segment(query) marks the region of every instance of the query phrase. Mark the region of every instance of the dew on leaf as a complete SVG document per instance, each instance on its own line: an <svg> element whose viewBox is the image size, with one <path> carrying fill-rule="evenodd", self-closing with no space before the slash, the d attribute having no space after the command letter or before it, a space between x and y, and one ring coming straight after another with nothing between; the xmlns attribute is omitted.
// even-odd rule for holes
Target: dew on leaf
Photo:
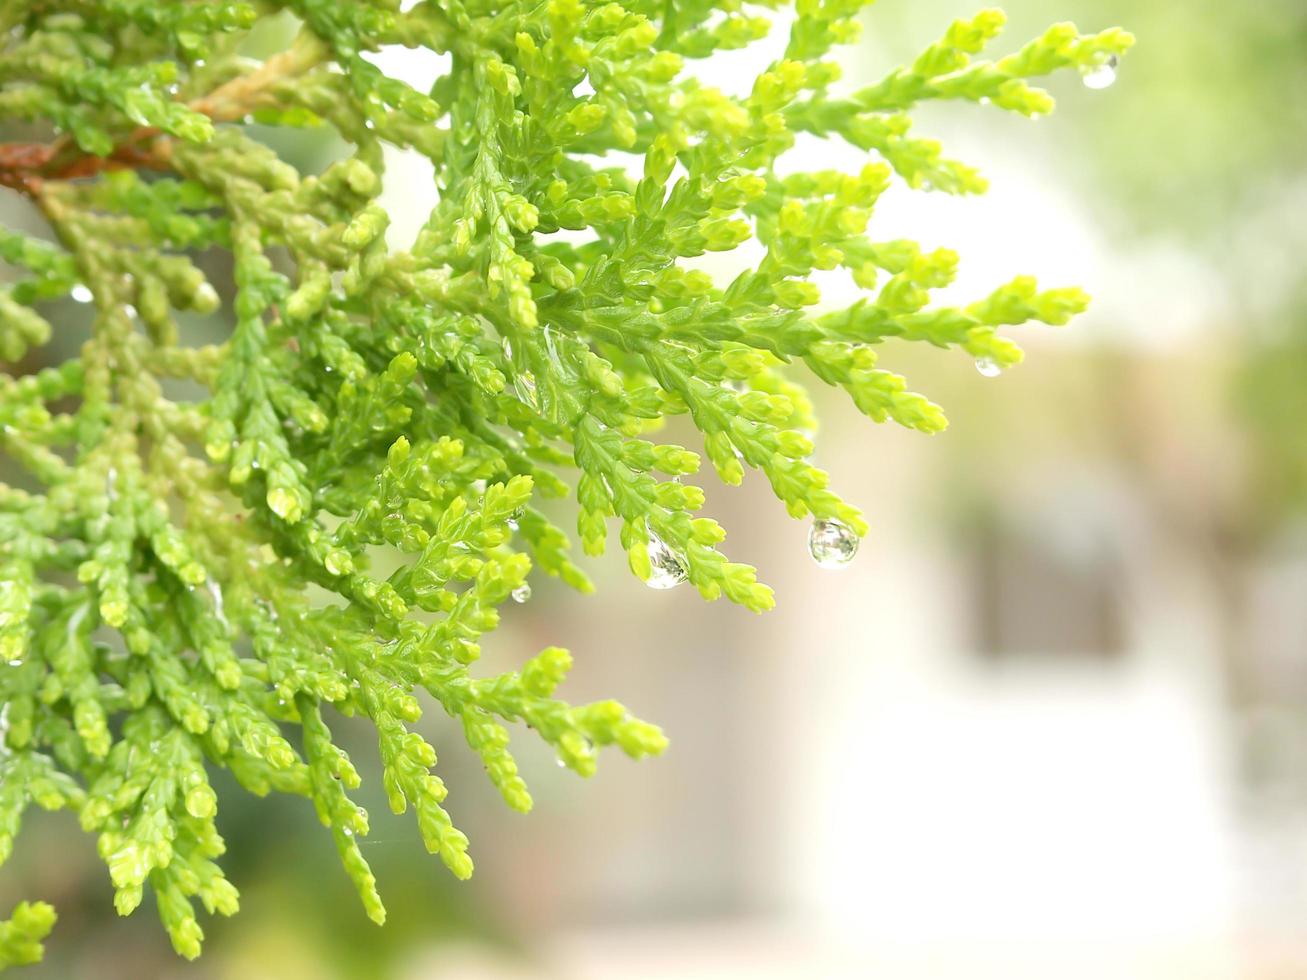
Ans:
<svg viewBox="0 0 1307 980"><path fill-rule="evenodd" d="M651 533L648 542L648 554L652 571L645 584L652 588L660 590L670 590L688 579L688 573L682 557L655 533Z"/></svg>
<svg viewBox="0 0 1307 980"><path fill-rule="evenodd" d="M1110 55L1107 60L1082 71L1082 81L1085 86L1093 90L1100 90L1108 88L1115 82L1117 75L1116 69L1119 62L1115 55Z"/></svg>
<svg viewBox="0 0 1307 980"><path fill-rule="evenodd" d="M815 521L810 529L808 547L813 560L822 568L840 568L848 564L856 554L859 544L859 538L852 528L838 520L829 519Z"/></svg>

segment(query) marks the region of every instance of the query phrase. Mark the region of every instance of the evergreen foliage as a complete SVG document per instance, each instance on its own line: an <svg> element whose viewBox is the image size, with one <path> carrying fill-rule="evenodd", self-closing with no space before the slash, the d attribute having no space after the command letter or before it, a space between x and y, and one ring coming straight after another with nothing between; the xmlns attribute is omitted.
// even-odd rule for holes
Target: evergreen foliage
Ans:
<svg viewBox="0 0 1307 980"><path fill-rule="evenodd" d="M591 591L566 537L536 502L575 494L581 549L599 555L614 524L635 576L765 611L773 593L722 551L723 528L700 516L699 454L650 438L667 415L689 414L721 481L761 470L788 512L861 537L868 525L809 460L815 423L801 376L843 389L868 418L937 433L944 413L879 361L890 337L957 349L993 370L1018 363L1022 352L1000 329L1032 321L1061 325L1085 307L1085 295L1020 277L967 307L932 306L930 292L952 280L956 254L877 238L868 220L890 182L963 195L985 189L979 173L911 132L910 110L925 100L965 100L1037 117L1053 100L1028 80L1065 68L1102 75L1133 42L1119 29L1085 37L1064 23L997 61L978 57L1004 24L997 10L956 22L913 63L860 90L841 85L832 47L858 38L861 0L658 2L427 0L402 11L398 0L6 0L0 12L0 121L33 123L37 139L0 144L0 184L31 199L54 231L49 240L0 229L0 258L17 272L0 294L0 453L25 476L0 485L0 861L9 854L28 805L75 809L109 869L120 914L136 909L148 885L177 952L197 956L203 935L194 906L229 916L238 896L215 861L223 850L207 768L224 766L249 793L295 793L311 800L373 920L385 915L360 844L368 817L349 797L361 778L330 732L332 714L364 715L375 725L390 806L415 811L425 844L460 878L472 874L467 839L447 813L434 748L413 730L427 696L458 723L509 807L532 806L509 749L509 724L524 722L577 774L590 775L606 745L638 758L663 751L665 736L612 701L573 706L554 695L572 660L555 647L496 677L471 668L506 599L525 600L532 570ZM413 149L431 161L440 198L409 252L387 247L382 145ZM784 53L738 98L696 82L692 63L764 38L788 30ZM355 150L317 175L301 173L252 136L249 124L333 129ZM33 371L18 363L56 330L64 297L95 304L92 335L74 359ZM871 159L859 172L795 172L785 159L800 134L848 142ZM378 70L374 53L393 44L445 53L449 61L429 91L418 91ZM22 905L0 932L0 966L34 959L54 917L47 905ZM259 63L240 53L249 29L289 13L299 30L286 49ZM757 266L720 283L687 259L756 243ZM228 339L210 347L181 342L178 316L232 316ZM865 294L846 308L821 307L816 272L848 275ZM208 282L196 260L229 252L231 281ZM164 393L176 378L200 384L209 396L189 402Z"/></svg>

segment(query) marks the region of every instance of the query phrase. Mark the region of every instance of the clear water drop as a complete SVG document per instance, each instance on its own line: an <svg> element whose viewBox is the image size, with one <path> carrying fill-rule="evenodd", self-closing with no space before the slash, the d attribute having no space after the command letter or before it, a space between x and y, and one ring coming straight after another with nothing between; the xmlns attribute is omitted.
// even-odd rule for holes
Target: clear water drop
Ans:
<svg viewBox="0 0 1307 980"><path fill-rule="evenodd" d="M824 568L840 568L848 564L856 554L859 544L859 537L849 526L838 520L829 519L814 521L809 534L809 552L818 566Z"/></svg>
<svg viewBox="0 0 1307 980"><path fill-rule="evenodd" d="M997 377L1002 373L1003 369L999 362L992 357L984 356L976 359L975 364L977 371L983 376L989 378Z"/></svg>
<svg viewBox="0 0 1307 980"><path fill-rule="evenodd" d="M513 601L520 604L527 602L532 597L532 589L529 583L523 582L512 590L510 594Z"/></svg>
<svg viewBox="0 0 1307 980"><path fill-rule="evenodd" d="M1082 82L1088 88L1094 90L1101 90L1110 87L1116 80L1116 69L1119 61L1116 55L1110 55L1107 60L1093 67L1082 71Z"/></svg>
<svg viewBox="0 0 1307 980"><path fill-rule="evenodd" d="M689 576L682 558L656 534L651 532L648 543L648 555L653 572L645 583L651 588L662 590L671 589L686 581Z"/></svg>
<svg viewBox="0 0 1307 980"><path fill-rule="evenodd" d="M78 303L85 304L92 302L94 298L92 291L85 285L79 283L72 288L70 292L70 296L72 300Z"/></svg>

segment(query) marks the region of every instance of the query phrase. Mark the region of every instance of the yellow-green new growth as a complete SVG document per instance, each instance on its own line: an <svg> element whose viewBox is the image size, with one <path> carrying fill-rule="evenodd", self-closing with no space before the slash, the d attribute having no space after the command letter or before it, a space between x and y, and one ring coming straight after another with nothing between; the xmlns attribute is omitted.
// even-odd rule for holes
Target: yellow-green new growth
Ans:
<svg viewBox="0 0 1307 980"><path fill-rule="evenodd" d="M910 132L912 108L926 99L960 99L1036 116L1053 104L1030 80L1069 67L1100 84L1133 40L1118 29L1087 36L1064 24L997 61L978 57L1004 24L997 10L955 23L913 63L862 89L843 85L830 49L857 39L862 0L757 3L423 0L402 11L400 0L89 0L69 5L10 0L0 10L0 122L25 121L38 139L0 144L0 187L32 199L50 225L48 240L0 229L0 259L16 273L0 290L0 575L0 861L8 856L27 807L72 808L97 841L125 915L151 890L176 950L195 957L204 937L193 906L232 915L238 894L222 874L211 767L226 767L246 791L305 796L329 831L370 917L385 915L360 843L369 821L350 796L362 778L330 732L335 715L366 715L377 729L386 795L395 811L414 810L424 843L460 878L472 873L468 840L451 819L434 748L411 727L433 705L455 719L509 806L527 811L532 800L509 749L509 725L523 723L585 777L606 745L638 758L663 751L664 735L610 700L576 707L554 696L572 659L552 646L509 673L479 678L472 669L505 601L527 598L533 568L590 592L566 537L535 500L575 495L582 550L602 553L613 521L634 573L660 589L681 583L761 612L774 602L753 568L726 558L723 528L700 516L699 454L649 438L668 415L689 414L716 475L729 484L758 469L791 516L811 519L822 565L848 560L868 525L811 461L816 424L803 376L843 389L867 417L933 433L946 425L942 411L880 362L888 338L959 349L991 373L1022 358L1001 327L1035 321L1060 325L1085 307L1085 295L1020 277L965 308L931 306L931 292L953 280L958 256L876 236L874 208L891 181L958 194L984 190L978 173ZM431 161L439 198L409 251L392 249L380 205L385 146L412 150ZM774 31L787 31L786 50L738 97L700 83L692 63ZM313 175L282 159L248 124L331 130L354 152ZM846 141L869 156L858 172L794 172L787 157L799 133ZM22 905L0 929L0 966L34 960L54 915L46 905ZM394 44L449 56L426 92L386 76L371 57ZM71 310L64 297L94 309L90 340L65 364L42 363L40 349ZM753 242L762 249L758 265L724 282L684 261ZM844 309L824 304L814 273L843 270L865 295ZM258 63L243 52L248 31L294 29L284 50ZM178 324L209 316L223 342L190 346ZM608 163L615 150L643 161L633 169ZM180 379L204 397L173 397Z"/></svg>
<svg viewBox="0 0 1307 980"><path fill-rule="evenodd" d="M40 961L42 954L41 942L52 929L57 917L54 910L50 905L40 902L33 903L23 902L17 905L11 918L0 922L0 969L17 965L29 965Z"/></svg>

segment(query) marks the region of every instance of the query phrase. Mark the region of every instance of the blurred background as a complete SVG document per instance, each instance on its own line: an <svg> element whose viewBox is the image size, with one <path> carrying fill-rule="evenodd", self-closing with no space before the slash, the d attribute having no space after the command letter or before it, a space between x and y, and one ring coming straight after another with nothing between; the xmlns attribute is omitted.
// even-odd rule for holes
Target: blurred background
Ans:
<svg viewBox="0 0 1307 980"><path fill-rule="evenodd" d="M456 732L432 714L422 724L439 749L454 818L472 837L477 876L459 885L424 853L411 819L390 817L375 783L363 797L376 822L366 846L392 918L382 931L368 923L306 803L220 794L229 873L243 893L240 916L206 923L207 951L196 965L175 960L150 907L118 921L104 868L70 816L32 819L0 881L0 910L22 896L52 900L62 913L47 962L29 977L450 978L1148 978L1283 980L1307 976L1307 203L1307 10L1301 0L1009 0L1003 54L1058 19L1091 31L1122 23L1140 38L1113 88L1092 92L1070 76L1053 81L1059 112L1038 124L972 105L926 106L916 125L991 177L991 194L971 200L894 190L881 202L872 233L958 249L962 273L943 299L970 302L1019 272L1089 289L1096 304L1069 330L1017 330L1028 362L991 380L958 353L887 346L882 360L947 409L953 426L935 439L869 423L828 393L817 456L841 491L870 514L874 529L847 570L821 571L806 556L806 525L788 521L761 479L710 491L709 511L730 529L729 554L757 564L780 606L762 618L682 589L652 593L626 574L620 554L594 564L600 595L580 598L543 582L488 643L486 670L513 665L550 642L571 647L578 667L562 693L575 701L613 695L669 731L670 754L638 765L612 755L591 782L580 782L529 737L518 738L520 759L538 804L529 818L507 812ZM866 84L915 54L973 6L960 0L884 0L868 13L864 42L844 54L850 84ZM431 172L395 153L388 202L414 218L391 230L402 247L425 215ZM737 92L776 52L770 48L701 66L706 81ZM426 88L435 66L397 50L378 63ZM861 165L859 154L803 145L794 166ZM363 727L343 730L361 770L376 773L375 745ZM4 221L25 225L32 217L5 194ZM729 275L738 256L708 266Z"/></svg>

